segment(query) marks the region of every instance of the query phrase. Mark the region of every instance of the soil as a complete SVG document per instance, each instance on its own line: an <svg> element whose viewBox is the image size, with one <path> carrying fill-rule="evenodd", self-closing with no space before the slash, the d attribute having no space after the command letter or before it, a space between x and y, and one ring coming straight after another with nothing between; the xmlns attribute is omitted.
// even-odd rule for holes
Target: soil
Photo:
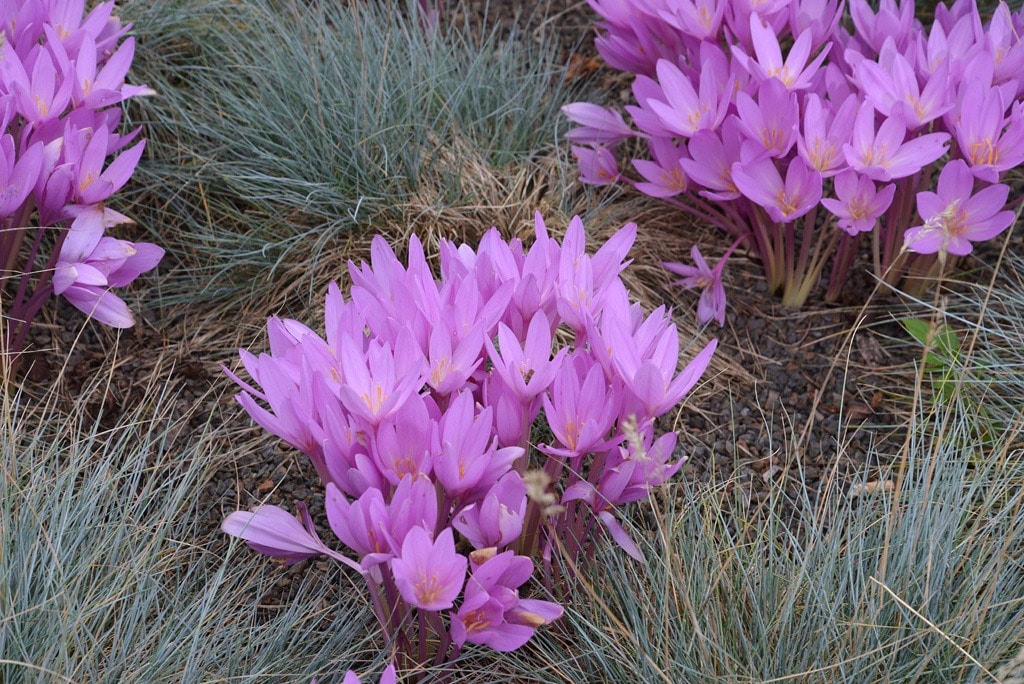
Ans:
<svg viewBox="0 0 1024 684"><path fill-rule="evenodd" d="M812 499L823 485L848 487L851 477L873 467L870 454L894 455L901 444L917 349L891 342L908 339L897 322L900 300L881 298L870 306L828 306L812 301L801 311L786 310L767 293L758 263L741 255L733 259L725 277L729 306L726 327L704 332L719 339L719 366L727 369L694 391L672 426L680 431L680 449L689 457L680 477L718 487L726 495L739 496L751 518L765 514L772 482L782 482L794 501L800 487L806 487ZM136 328L121 334L88 322L63 300L55 303L39 325L32 344L39 352L23 383L30 394L43 393L60 375L68 405L100 374L109 379L109 389L88 406L104 427L113 426L120 412L143 401L147 393L164 388L175 396L174 413L164 419L177 423L169 444L182 449L203 425L218 426L226 442L249 445L244 456L223 464L200 494L211 544L223 538L218 527L225 513L263 501L293 507L296 501L306 501L313 513L323 514L322 491L306 458L259 430L232 398L234 391L220 365L236 365L239 344L265 350L265 311L214 329L203 329L208 317L189 308L146 310L145 288L137 285L133 310L142 311ZM534 4L516 1L489 3L472 0L465 8L453 8L453 21L496 22L507 32L515 15L527 16L527 29L518 33L520 40L535 40L538 31L554 28L559 34L570 78L597 78L613 102L629 91L624 76L602 69L592 45L594 14L584 2L548 0L544 14L532 12ZM667 275L655 287L690 325L697 294L667 287ZM310 570L307 563L281 572L274 594L259 599L264 605L288 600L290 579ZM726 238L704 229L700 241L705 254L716 259L728 246ZM873 287L867 276L859 276L850 291L866 297ZM656 269L657 260L641 254L632 268ZM659 255L664 260L684 260L685 253ZM62 374L56 360L68 358Z"/></svg>

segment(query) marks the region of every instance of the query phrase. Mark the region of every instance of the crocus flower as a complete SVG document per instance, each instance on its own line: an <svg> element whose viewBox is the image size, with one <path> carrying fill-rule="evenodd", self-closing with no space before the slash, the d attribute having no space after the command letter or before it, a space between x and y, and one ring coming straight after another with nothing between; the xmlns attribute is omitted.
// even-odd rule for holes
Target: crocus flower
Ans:
<svg viewBox="0 0 1024 684"><path fill-rule="evenodd" d="M778 158L785 157L794 144L798 127L799 115L796 94L787 90L783 84L774 78L760 86L757 102L744 91L736 94L737 122L747 139L761 145L768 156Z"/></svg>
<svg viewBox="0 0 1024 684"><path fill-rule="evenodd" d="M154 268L164 255L164 249L148 243L134 243L103 236L104 227L131 222L128 218L99 204L79 209L62 245L53 278L54 293L63 296L77 308L99 321L112 327L125 328L134 326L134 319L126 304L109 289L126 285L142 273Z"/></svg>
<svg viewBox="0 0 1024 684"><path fill-rule="evenodd" d="M798 137L797 142L800 155L825 178L833 176L847 165L841 146L848 141L857 110L858 96L851 94L846 97L838 109L833 112L828 105L817 94L809 93L804 100L803 127L803 135Z"/></svg>
<svg viewBox="0 0 1024 684"><path fill-rule="evenodd" d="M42 167L44 150L42 143L36 143L29 147L20 157L16 154L14 138L9 134L4 134L0 139L0 218L10 217L25 202L39 178Z"/></svg>
<svg viewBox="0 0 1024 684"><path fill-rule="evenodd" d="M289 565L305 559L320 555L327 555L361 573L363 569L356 563L326 546L319 538L305 503L296 504L301 521L276 506L261 506L252 512L238 511L228 514L220 528L227 534L244 539L251 548L260 553L282 559Z"/></svg>
<svg viewBox="0 0 1024 684"><path fill-rule="evenodd" d="M722 257L712 270L705 260L696 244L691 247L691 255L694 265L671 262L661 262L662 267L684 278L670 283L689 289L699 289L700 293L697 309L697 320L703 326L714 320L721 326L725 325L726 296L722 279L722 271L729 254Z"/></svg>
<svg viewBox="0 0 1024 684"><path fill-rule="evenodd" d="M579 180L584 183L595 185L606 185L614 183L620 176L614 155L606 148L602 146L586 147L574 145L570 148L578 163L580 171Z"/></svg>
<svg viewBox="0 0 1024 684"><path fill-rule="evenodd" d="M565 133L564 137L572 142L590 145L603 145L614 144L633 136L634 132L624 121L621 114L613 109L585 102L577 102L566 105L561 108L562 113L575 123L579 125Z"/></svg>
<svg viewBox="0 0 1024 684"><path fill-rule="evenodd" d="M489 339L485 340L485 345L489 353L494 369L521 401L526 402L537 396L548 387L567 351L565 348L559 350L552 359L551 352L551 343L552 339L549 320L541 311L531 318L525 341L522 345L509 328L501 322L498 327L498 341L499 345L497 349Z"/></svg>
<svg viewBox="0 0 1024 684"><path fill-rule="evenodd" d="M103 170L103 164L109 153L109 145L114 142L105 127L101 126L92 131L77 131L65 136L65 156L72 160L74 197L76 202L83 205L95 204L106 200L125 185L133 173L141 157L145 144L144 140L123 151Z"/></svg>
<svg viewBox="0 0 1024 684"><path fill-rule="evenodd" d="M394 664L389 664L382 673L378 684L396 684L397 680L397 672ZM342 684L363 684L361 678L352 670L348 670L343 680ZM310 684L317 684L317 680L313 680Z"/></svg>
<svg viewBox="0 0 1024 684"><path fill-rule="evenodd" d="M466 584L465 599L457 612L452 615L452 638L455 644L460 646L467 642L485 645L502 652L513 651L527 642L538 627L560 617L563 612L562 607L552 602L519 598L518 588L528 580L533 571L533 563L529 558L515 555L510 551L494 554L494 549L484 549L472 554L473 570Z"/></svg>
<svg viewBox="0 0 1024 684"><path fill-rule="evenodd" d="M954 106L950 96L949 63L942 63L934 73L930 74L924 88L920 88L917 75L909 60L897 51L892 39L888 37L879 58L881 64L871 60L863 60L857 64L855 72L866 99L884 116L901 118L908 128L915 130L944 114Z"/></svg>
<svg viewBox="0 0 1024 684"><path fill-rule="evenodd" d="M647 141L653 160L634 159L632 163L635 169L644 177L646 181L636 182L634 188L652 197L673 197L687 190L687 179L679 161L687 156L686 147L667 138L657 137Z"/></svg>
<svg viewBox="0 0 1024 684"><path fill-rule="evenodd" d="M816 58L807 64L813 47L811 30L805 30L796 38L784 62L777 34L763 20L760 14L754 12L749 15L749 28L757 60L752 59L738 46L733 46L733 53L737 61L752 75L761 81L776 78L789 90L802 90L811 86L813 77L829 52L831 44L825 45Z"/></svg>
<svg viewBox="0 0 1024 684"><path fill-rule="evenodd" d="M680 163L690 181L705 188L698 194L716 201L726 201L736 199L741 196L732 178L732 168L734 163L739 160L739 149L742 137L734 116L726 119L719 133L708 130L698 131L688 142L689 158L680 158Z"/></svg>
<svg viewBox="0 0 1024 684"><path fill-rule="evenodd" d="M818 204L822 194L822 176L817 170L810 167L802 157L796 157L789 164L784 182L772 158L761 158L757 161L734 163L732 169L732 179L742 194L765 209L772 220L778 223L788 223L805 214Z"/></svg>
<svg viewBox="0 0 1024 684"><path fill-rule="evenodd" d="M480 500L465 507L455 515L452 525L476 548L502 547L512 542L521 535L527 502L527 490L521 475L513 470L500 477Z"/></svg>
<svg viewBox="0 0 1024 684"><path fill-rule="evenodd" d="M890 183L878 191L872 180L851 170L846 170L835 177L834 184L836 199L824 198L820 201L831 212L839 218L838 226L851 235L871 231L874 227L877 220L890 207L896 188L895 184Z"/></svg>
<svg viewBox="0 0 1024 684"><path fill-rule="evenodd" d="M731 92L724 83L720 83L711 62L705 62L700 73L698 86L699 90L695 89L690 79L674 64L667 60L660 60L657 65L658 80L662 88L665 100L651 98L645 102L658 117L665 128L678 135L690 138L697 130L718 128L725 116Z"/></svg>
<svg viewBox="0 0 1024 684"><path fill-rule="evenodd" d="M409 395L422 388L427 361L411 335L404 327L399 334L393 352L390 345L373 340L365 352L349 337L342 338L339 353L345 373L346 382L340 388L340 399L350 412L363 418L373 425L394 414Z"/></svg>
<svg viewBox="0 0 1024 684"><path fill-rule="evenodd" d="M948 163L940 174L936 192L921 192L917 194L917 209L925 224L907 229L904 238L905 248L918 253L962 256L972 252L972 242L991 239L1011 225L1014 219L1014 211L1003 211L1009 192L1008 186L1001 184L989 185L973 195L974 177L964 161L958 159Z"/></svg>
<svg viewBox="0 0 1024 684"><path fill-rule="evenodd" d="M547 452L571 457L607 447L606 438L619 410L619 399L606 380L602 368L587 355L577 354L567 360L555 376L549 392L543 396L543 403L548 426L563 448L545 447Z"/></svg>
<svg viewBox="0 0 1024 684"><path fill-rule="evenodd" d="M659 9L659 17L685 34L703 40L712 41L717 38L728 3L715 0L677 0L671 3L665 3L668 9Z"/></svg>
<svg viewBox="0 0 1024 684"><path fill-rule="evenodd" d="M415 527L407 534L403 543L401 557L391 560L391 567L397 587L403 599L408 603L424 610L435 611L450 609L464 586L468 559L456 552L452 528L444 528L433 541L429 532L421 527Z"/></svg>
<svg viewBox="0 0 1024 684"><path fill-rule="evenodd" d="M951 138L948 133L929 133L906 141L906 127L901 118L891 117L882 122L876 133L874 122L875 114L874 106L866 102L861 107L856 118L850 143L843 145L844 155L852 168L874 180L885 182L911 175L941 157L946 151L945 143Z"/></svg>
<svg viewBox="0 0 1024 684"><path fill-rule="evenodd" d="M1001 173L1024 163L1024 114L1016 107L1008 118L1004 116L1005 106L1001 91L997 88L985 88L981 82L969 81L964 87L960 102L960 110L954 130L959 148L977 179L992 183L997 182Z"/></svg>
<svg viewBox="0 0 1024 684"><path fill-rule="evenodd" d="M380 684L395 684L398 680L398 673L395 671L393 662L388 667L384 668L384 672L381 673ZM345 675L345 679L341 680L341 684L362 684L362 680L356 675L354 670L349 670ZM316 684L315 678L310 684Z"/></svg>

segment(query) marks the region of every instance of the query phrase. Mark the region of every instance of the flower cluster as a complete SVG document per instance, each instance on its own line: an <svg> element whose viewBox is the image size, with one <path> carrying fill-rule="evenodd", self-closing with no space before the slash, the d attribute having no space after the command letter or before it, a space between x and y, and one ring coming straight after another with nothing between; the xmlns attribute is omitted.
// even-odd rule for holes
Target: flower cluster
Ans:
<svg viewBox="0 0 1024 684"><path fill-rule="evenodd" d="M382 629L407 666L448 663L467 642L509 652L526 643L538 627L562 615L559 604L521 595L539 562L550 590L565 553L574 560L592 554L597 534L607 534L635 558L643 557L617 518L616 507L641 499L680 469L673 432L655 438L654 420L676 405L700 379L715 349L712 341L679 373L679 335L664 306L647 316L629 297L619 275L635 236L635 224L625 226L593 255L586 253L583 222L574 217L561 244L550 236L538 213L535 240L528 249L517 239L507 242L492 228L477 248L440 242L440 279L433 276L418 238L412 237L405 267L382 237L373 239L370 264L350 265L351 295L347 301L334 283L326 294L325 337L296 321L273 318L268 323L270 354L241 353L242 363L258 387L230 375L243 388L237 399L257 423L309 456L326 487L326 515L332 531L356 560L322 543L304 506L299 520L273 505L228 515L222 528L261 552L293 562L322 553L362 573ZM531 449L535 424L545 428L543 442Z"/></svg>
<svg viewBox="0 0 1024 684"><path fill-rule="evenodd" d="M0 61L0 277L16 286L8 308L3 351L21 351L32 319L52 294L62 295L76 307L109 326L130 327L134 321L125 303L109 290L126 285L159 262L164 250L154 245L117 239L106 235L106 229L130 220L104 205L129 179L143 152L144 141L137 141L139 129L123 136L117 133L121 117L120 103L129 98L153 93L145 86L127 85L124 78L134 56L134 40L124 37L129 28L112 15L114 1L100 3L84 16L85 0L26 0L3 4Z"/></svg>
<svg viewBox="0 0 1024 684"><path fill-rule="evenodd" d="M841 25L842 3L837 0L626 0L588 0L603 19L596 47L610 66L635 73L630 127L619 112L589 103L568 104L563 111L577 126L568 132L584 183L603 184L621 181L685 209L743 240L762 258L770 288L792 307L804 303L831 257L832 269L826 299L837 298L864 235L870 236L875 272L885 283L919 290L946 269L946 257L969 254L972 242L990 239L1012 224L1013 212L1004 210L1010 189L1001 182L1006 172L1024 161L1024 48L1024 13L1012 14L1004 2L985 23L972 0L937 6L930 31L915 19L913 0L882 0L876 13L866 0L848 0L852 28ZM631 136L644 140L650 159L632 159L633 174L623 175L616 162L615 145ZM712 311L704 306L700 319L720 318L725 300ZM699 286L719 281L701 277Z"/></svg>

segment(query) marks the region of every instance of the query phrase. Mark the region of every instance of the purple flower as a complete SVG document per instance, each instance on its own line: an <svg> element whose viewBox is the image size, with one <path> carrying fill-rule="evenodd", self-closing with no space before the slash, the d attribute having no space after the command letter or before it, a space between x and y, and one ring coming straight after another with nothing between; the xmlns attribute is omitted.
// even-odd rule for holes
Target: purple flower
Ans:
<svg viewBox="0 0 1024 684"><path fill-rule="evenodd" d="M633 159L632 163L634 168L647 180L635 183L636 190L653 197L671 197L687 191L687 180L680 161L686 157L687 151L685 146L674 143L670 138L656 137L648 141L648 147L654 160Z"/></svg>
<svg viewBox="0 0 1024 684"><path fill-rule="evenodd" d="M378 684L396 684L397 680L397 673L394 663L388 665L382 673ZM363 684L361 678L352 670L348 670L344 678L342 684ZM314 679L310 684L317 684L317 680Z"/></svg>
<svg viewBox="0 0 1024 684"><path fill-rule="evenodd" d="M612 109L585 102L577 102L566 105L561 108L562 113L579 126L569 130L564 136L567 140L587 145L601 145L614 144L633 136L634 132L624 121L620 113Z"/></svg>
<svg viewBox="0 0 1024 684"><path fill-rule="evenodd" d="M5 218L11 216L18 208L22 206L35 186L42 169L44 150L42 143L35 143L15 161L17 156L13 137L9 134L4 134L0 139L0 217Z"/></svg>
<svg viewBox="0 0 1024 684"><path fill-rule="evenodd" d="M906 127L900 117L888 117L875 132L875 109L870 103L865 102L861 107L855 121L851 143L843 145L844 155L852 168L874 180L886 182L911 175L941 157L946 151L945 143L951 137L946 133L932 133L906 140Z"/></svg>
<svg viewBox="0 0 1024 684"><path fill-rule="evenodd" d="M510 551L494 555L494 549L483 549L472 554L473 570L466 584L465 599L457 612L453 614L451 630L454 643L460 646L467 642L485 645L502 652L513 651L527 642L535 632L536 628L557 619L563 612L562 607L552 602L520 598L518 588L528 580L533 571L533 563L529 558L515 555Z"/></svg>
<svg viewBox="0 0 1024 684"><path fill-rule="evenodd" d="M787 90L783 84L775 78L763 84L759 90L757 103L747 93L739 92L736 96L737 119L741 129L748 139L762 146L768 156L778 158L785 157L794 144L798 127L799 115L796 94Z"/></svg>
<svg viewBox="0 0 1024 684"><path fill-rule="evenodd" d="M363 569L358 564L324 545L318 536L306 506L301 502L296 505L301 521L277 506L261 506L251 512L237 511L227 515L220 528L227 534L244 539L251 548L260 553L284 560L289 565L314 556L327 555L362 573Z"/></svg>
<svg viewBox="0 0 1024 684"><path fill-rule="evenodd" d="M552 339L549 320L542 312L537 312L531 319L524 344L520 345L519 341L509 328L501 322L498 327L498 348L488 339L484 341L495 370L521 401L526 402L537 396L547 388L558 369L567 350L563 348L557 352L554 358L550 357Z"/></svg>
<svg viewBox="0 0 1024 684"><path fill-rule="evenodd" d="M602 369L589 355L577 354L567 360L556 375L549 392L543 396L543 403L548 426L563 448L544 447L545 452L573 457L592 451L607 448L606 439L619 410L619 399L609 385Z"/></svg>
<svg viewBox="0 0 1024 684"><path fill-rule="evenodd" d="M761 158L757 161L735 163L732 168L732 178L741 193L765 209L772 220L778 223L788 223L805 214L818 204L822 194L822 176L817 170L810 167L802 157L797 157L790 162L784 182L772 158Z"/></svg>
<svg viewBox="0 0 1024 684"><path fill-rule="evenodd" d="M698 301L697 312L697 321L704 326L714 319L720 327L725 324L726 296L722 279L722 271L728 255L719 260L714 269L710 269L696 244L691 249L691 258L694 262L694 266L670 262L661 262L662 267L685 278L671 283L689 289L699 289L701 293Z"/></svg>
<svg viewBox="0 0 1024 684"><path fill-rule="evenodd" d="M453 519L453 526L477 549L489 547L504 547L521 535L527 500L527 491L521 475L514 471L509 471L494 483L480 500L463 508Z"/></svg>
<svg viewBox="0 0 1024 684"><path fill-rule="evenodd" d="M391 567L397 587L404 601L423 610L434 611L450 609L463 587L468 563L467 557L456 553L452 528L445 528L432 542L430 533L421 527L414 527L406 536L402 546L401 557L391 560Z"/></svg>
<svg viewBox="0 0 1024 684"><path fill-rule="evenodd" d="M731 91L718 81L713 63L709 61L703 64L698 83L699 91L695 90L690 80L677 66L666 60L660 60L657 64L657 76L666 101L652 98L645 102L657 116L663 126L671 132L688 138L699 130L718 128L725 116Z"/></svg>
<svg viewBox="0 0 1024 684"><path fill-rule="evenodd" d="M1005 107L1001 90L997 88L985 88L981 81L971 80L965 85L962 95L959 115L954 129L959 149L970 166L973 174L980 180L993 183L998 181L1000 173L1024 163L1024 113L1016 106L1008 119L1004 117Z"/></svg>
<svg viewBox="0 0 1024 684"><path fill-rule="evenodd" d="M142 273L155 267L164 254L164 249L148 243L133 243L104 236L103 232L106 227L131 222L128 218L99 204L77 209L77 213L61 247L53 278L54 293L63 296L77 308L99 321L112 327L125 328L134 326L134 319L126 304L108 288L125 286Z"/></svg>
<svg viewBox="0 0 1024 684"><path fill-rule="evenodd" d="M896 187L892 182L877 192L875 184L870 178L858 174L851 170L846 170L835 177L834 184L836 199L824 198L820 201L831 212L839 218L838 226L851 235L871 231L875 226L877 219L890 207Z"/></svg>
<svg viewBox="0 0 1024 684"><path fill-rule="evenodd" d="M949 68L947 62L943 62L935 72L930 74L924 88L920 88L917 76L909 60L897 51L891 39L887 39L879 59L880 63L865 59L857 64L855 72L864 96L879 112L888 117L900 117L909 128L916 130L951 109Z"/></svg>
<svg viewBox="0 0 1024 684"><path fill-rule="evenodd" d="M616 182L620 176L614 155L605 147L598 145L592 148L573 145L570 149L577 160L580 170L579 180L584 183L595 185L607 185Z"/></svg>
<svg viewBox="0 0 1024 684"><path fill-rule="evenodd" d="M953 160L945 166L939 176L937 192L921 192L917 194L917 207L924 224L907 229L904 238L905 248L918 253L962 256L972 252L972 242L991 239L1011 225L1014 219L1014 211L1003 211L1009 192L1008 185L998 184L989 186L972 195L975 179L964 160Z"/></svg>
<svg viewBox="0 0 1024 684"><path fill-rule="evenodd" d="M827 101L823 102L817 94L809 93L804 100L803 133L797 140L798 149L801 156L825 178L833 176L845 167L847 163L842 151L843 144L849 141L851 130L856 116L858 96L852 94L846 97L837 110L832 111Z"/></svg>
<svg viewBox="0 0 1024 684"><path fill-rule="evenodd" d="M809 65L808 61L812 48L812 34L810 30L804 31L796 38L784 62L777 35L770 26L765 24L758 12L752 12L749 17L750 34L757 60L752 59L738 46L733 46L733 53L737 61L752 75L762 82L774 78L779 80L788 90L801 90L810 87L814 76L830 50L831 44L826 45Z"/></svg>
<svg viewBox="0 0 1024 684"><path fill-rule="evenodd" d="M733 164L739 160L742 135L735 117L729 117L724 122L719 133L708 130L697 131L690 139L688 145L689 158L681 158L680 162L690 181L707 189L699 192L702 196L718 201L726 201L738 198L740 194L732 177Z"/></svg>

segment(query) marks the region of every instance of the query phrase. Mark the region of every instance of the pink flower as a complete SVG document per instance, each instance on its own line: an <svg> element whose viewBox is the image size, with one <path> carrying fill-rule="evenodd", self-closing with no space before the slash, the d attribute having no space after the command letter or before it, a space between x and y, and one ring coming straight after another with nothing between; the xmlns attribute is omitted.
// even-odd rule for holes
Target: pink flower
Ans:
<svg viewBox="0 0 1024 684"><path fill-rule="evenodd" d="M945 166L939 176L937 192L921 192L917 194L918 212L925 222L906 231L904 238L905 248L918 253L962 256L972 252L972 242L991 239L1011 225L1014 219L1014 211L1000 211L1005 205L1009 192L1008 186L1001 184L988 186L973 195L974 177L964 160L953 160Z"/></svg>
<svg viewBox="0 0 1024 684"><path fill-rule="evenodd" d="M383 671L379 680L379 684L396 684L397 680L397 672L394 664L392 663ZM342 684L363 684L361 678L352 670L348 670L344 678ZM317 680L314 679L310 684L317 684Z"/></svg>
<svg viewBox="0 0 1024 684"><path fill-rule="evenodd" d="M501 322L498 327L498 349L489 339L485 340L485 345L489 353L494 369L522 402L527 402L545 390L550 383L567 352L565 348L560 349L552 359L551 348L552 339L549 320L542 312L536 312L531 319L524 344L520 345L519 341L509 328Z"/></svg>
<svg viewBox="0 0 1024 684"><path fill-rule="evenodd" d="M155 267L164 255L164 249L148 243L133 243L104 236L103 232L106 227L131 222L128 218L99 204L79 209L62 245L53 278L54 293L63 296L77 308L104 324L119 328L134 326L134 319L126 304L109 289L129 284L142 273Z"/></svg>
<svg viewBox="0 0 1024 684"><path fill-rule="evenodd" d="M613 109L586 102L577 102L566 105L561 108L562 113L579 126L571 129L564 135L566 139L576 143L591 145L601 145L614 144L633 136L634 132L624 121L621 114Z"/></svg>
<svg viewBox="0 0 1024 684"><path fill-rule="evenodd" d="M690 79L676 66L668 60L660 60L657 64L657 75L665 100L650 98L645 103L655 113L663 126L673 133L688 138L701 129L716 129L725 117L731 92L717 77L714 64L710 61L703 62L698 84L699 92L693 86Z"/></svg>
<svg viewBox="0 0 1024 684"><path fill-rule="evenodd" d="M855 72L862 91L867 99L883 116L900 117L909 128L916 130L951 109L949 68L947 62L943 62L934 73L930 74L924 88L920 88L917 76L909 60L897 51L891 39L887 39L878 63L865 59L857 64Z"/></svg>
<svg viewBox="0 0 1024 684"><path fill-rule="evenodd" d="M614 155L605 147L598 145L591 148L574 145L570 147L578 163L580 171L579 180L584 183L595 185L607 185L616 182L620 176Z"/></svg>
<svg viewBox="0 0 1024 684"><path fill-rule="evenodd" d="M305 504L300 502L296 505L301 521L276 506L262 506L251 512L237 511L227 515L220 528L227 534L244 539L251 548L260 553L285 560L288 565L319 555L327 555L362 573L364 568L353 561L325 546L316 533L311 517Z"/></svg>
<svg viewBox="0 0 1024 684"><path fill-rule="evenodd" d="M720 327L725 324L726 296L722 279L723 268L728 258L728 253L720 259L715 268L711 270L696 244L691 248L691 258L695 265L692 266L680 263L662 262L662 267L685 278L671 283L689 289L697 289L701 291L697 308L697 321L704 326L714 319Z"/></svg>
<svg viewBox="0 0 1024 684"><path fill-rule="evenodd" d="M580 354L569 358L556 375L549 392L543 396L543 403L548 426L563 448L544 447L545 452L573 457L607 447L606 439L618 413L620 400L606 381L602 368L587 355Z"/></svg>
<svg viewBox="0 0 1024 684"><path fill-rule="evenodd" d="M752 59L738 46L733 46L733 53L737 61L752 75L762 82L774 78L779 80L788 90L802 90L811 86L813 77L829 52L832 44L827 44L813 61L808 62L812 48L812 34L809 29L802 32L797 38L784 61L777 35L770 26L766 25L757 12L752 12L749 17L749 28L757 60Z"/></svg>
<svg viewBox="0 0 1024 684"><path fill-rule="evenodd" d="M875 131L875 109L870 103L865 102L861 107L855 121L851 143L843 145L844 155L852 168L874 180L884 182L912 175L925 166L935 161L946 152L945 144L951 137L946 133L932 133L906 140L906 127L900 117L889 117Z"/></svg>
<svg viewBox="0 0 1024 684"><path fill-rule="evenodd" d="M488 547L504 547L521 535L527 502L527 491L521 475L514 471L509 471L499 478L478 501L465 507L454 517L453 526L477 549Z"/></svg>
<svg viewBox="0 0 1024 684"><path fill-rule="evenodd" d="M402 546L401 557L391 560L391 567L397 587L404 601L423 610L434 611L450 609L464 586L468 559L456 552L452 528L445 528L432 542L430 533L421 527L414 527L406 536Z"/></svg>
<svg viewBox="0 0 1024 684"><path fill-rule="evenodd" d="M492 548L472 553L473 565L472 573L467 581L465 598L457 613L452 615L452 640L460 646L467 642L486 645L498 651L507 652L519 648L531 638L537 628L560 617L563 612L562 607L552 602L520 598L518 588L528 580L534 570L532 560L509 551L495 555Z"/></svg>
<svg viewBox="0 0 1024 684"><path fill-rule="evenodd" d="M954 129L959 149L971 167L972 172L978 179L992 183L997 182L1001 173L1024 163L1024 115L1016 106L1009 117L1005 117L1005 108L1003 96L999 88L985 88L981 82L972 80L966 84L959 99L961 103L957 124Z"/></svg>
<svg viewBox="0 0 1024 684"><path fill-rule="evenodd" d="M896 187L892 182L877 192L875 184L870 178L858 174L851 170L846 170L835 177L834 184L836 199L824 198L820 201L831 212L839 218L838 226L851 235L872 230L878 218L890 207Z"/></svg>
<svg viewBox="0 0 1024 684"><path fill-rule="evenodd" d="M765 209L772 220L778 223L788 223L810 211L820 200L822 193L822 176L817 170L810 167L802 157L797 157L790 162L784 182L772 158L762 158L758 161L734 164L732 168L732 178L741 193Z"/></svg>
<svg viewBox="0 0 1024 684"><path fill-rule="evenodd" d="M804 101L803 126L803 135L798 137L797 142L800 155L825 178L833 176L848 165L841 149L843 144L849 141L851 131L857 110L858 96L852 94L846 97L838 108L833 110L828 101L823 102L819 96L809 92Z"/></svg>

